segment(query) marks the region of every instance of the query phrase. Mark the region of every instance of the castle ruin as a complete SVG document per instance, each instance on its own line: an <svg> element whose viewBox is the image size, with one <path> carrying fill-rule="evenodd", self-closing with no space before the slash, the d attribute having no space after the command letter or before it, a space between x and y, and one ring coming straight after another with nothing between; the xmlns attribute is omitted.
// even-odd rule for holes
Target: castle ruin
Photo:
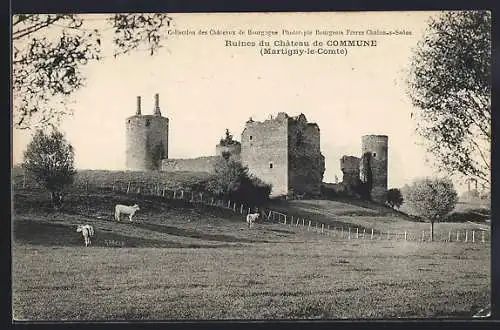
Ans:
<svg viewBox="0 0 500 330"><path fill-rule="evenodd" d="M388 136L384 135L366 135L362 137L361 146L361 157L349 156L343 156L340 160L340 165L343 176L343 181L333 187L337 192L342 191L352 195L359 193L359 187L364 186L369 198L380 203L386 202L386 197L388 182Z"/></svg>
<svg viewBox="0 0 500 330"><path fill-rule="evenodd" d="M325 167L325 159L320 150L320 131L318 125L314 123L308 123L305 115L301 114L296 117L289 117L285 112L280 112L276 117L260 122L250 119L246 124L241 137L241 163L248 167L250 172L265 182L272 184L271 196L286 195L290 193L300 194L319 195Z"/></svg>
<svg viewBox="0 0 500 330"><path fill-rule="evenodd" d="M168 141L169 119L162 116L159 105L159 94L155 94L155 105L152 115L142 115L141 110L141 97L137 95L137 102L136 115L126 118L126 168L132 170L143 171L160 170L162 160L168 158Z"/></svg>
<svg viewBox="0 0 500 330"><path fill-rule="evenodd" d="M155 94L155 103L153 115L141 115L141 97L137 96L137 106L136 115L126 118L126 169L131 170L144 171L159 170L169 172L185 171L213 173L218 160L222 158L238 161L249 168L249 172L272 186L271 197L293 194L306 194L310 196L320 195L325 167L325 159L320 150L320 129L316 123L309 123L304 114L292 117L283 112L279 112L276 117L261 121L248 120L241 134L241 142L235 141L226 129L226 136L215 146L215 155L188 159L168 159L168 148L169 119L162 116L159 105L159 94ZM343 156L340 161L340 166L343 173L343 181L338 184L330 184L336 191L341 190L354 194L361 185L368 186L371 199L384 203L387 190L387 163L388 137L384 135L367 135L362 137L361 157L351 156Z"/></svg>

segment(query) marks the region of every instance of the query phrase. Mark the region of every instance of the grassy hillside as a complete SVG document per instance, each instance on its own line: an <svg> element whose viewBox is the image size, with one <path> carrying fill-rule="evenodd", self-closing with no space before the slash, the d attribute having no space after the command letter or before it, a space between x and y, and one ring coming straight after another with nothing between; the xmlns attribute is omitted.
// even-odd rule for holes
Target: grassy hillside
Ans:
<svg viewBox="0 0 500 330"><path fill-rule="evenodd" d="M183 189L188 190L209 178L210 174L205 172L161 172L119 171L97 170L78 170L75 177L74 188L77 190L85 189L88 185L89 189L94 189L100 187L104 187L111 188L114 184L117 189L126 190L129 182L131 183L131 189L135 191L139 188L143 191L151 188L156 185L160 185L160 187L168 189ZM23 168L17 167L12 169L12 182L14 187L22 187L24 179ZM25 187L35 187L38 185L27 177Z"/></svg>
<svg viewBox="0 0 500 330"><path fill-rule="evenodd" d="M490 255L488 244L432 243L388 240L346 240L311 232L302 228L272 223L260 223L250 230L246 226L243 217L228 210L153 197L113 194L69 194L66 209L57 213L52 212L45 194L33 189L19 189L14 197L13 238L13 315L15 319L44 320L150 320L175 319L313 319L470 317L473 313L487 304L490 298ZM372 217L393 221L397 219L368 211L363 215L355 215L364 208L338 203L330 204L323 201L294 201L282 206L299 208L305 212L308 208L333 212L335 217L349 217L351 222ZM117 202L138 203L141 207L134 222L112 220L113 206ZM85 248L80 233L76 233L76 224L91 223L97 231L90 248Z"/></svg>
<svg viewBox="0 0 500 330"><path fill-rule="evenodd" d="M406 232L413 239L418 239L424 230L428 233L430 229L430 225L426 222L422 222L385 206L360 200L352 200L333 201L327 200L302 200L284 201L280 200L272 201L269 207L274 210L279 211L295 218L303 218L328 225L333 228L348 230L349 226L353 232L358 228L359 232L365 231L367 233L373 229L377 233L397 233L400 235ZM459 222L436 223L434 229L435 240L447 240L451 231L456 239L456 231L474 230L478 231L479 226L463 220ZM489 233L485 233L486 237L489 238Z"/></svg>

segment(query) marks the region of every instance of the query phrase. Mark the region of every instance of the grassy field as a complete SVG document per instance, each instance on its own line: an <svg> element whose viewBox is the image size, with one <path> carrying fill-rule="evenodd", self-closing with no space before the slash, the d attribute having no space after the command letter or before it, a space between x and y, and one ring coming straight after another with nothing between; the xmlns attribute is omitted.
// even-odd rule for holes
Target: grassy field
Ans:
<svg viewBox="0 0 500 330"><path fill-rule="evenodd" d="M165 201L160 198L129 195L76 194L68 196L67 204L72 209L53 214L44 194L31 190L17 190L14 199L13 240L13 317L18 320L97 320L236 319L327 319L451 317L467 318L490 301L490 255L489 244L339 239L276 223L261 223L250 229L246 228L243 217L230 211L178 201ZM112 208L115 202L138 203L142 206L134 223L112 221ZM338 216L348 223L367 221L378 223L385 219L394 226L405 227L403 219L380 214L349 215L345 212ZM91 223L97 231L90 248L83 247L83 239L75 230L78 223ZM326 211L333 208L324 201L294 201L304 211L315 212L325 218L329 215L304 204L315 204Z"/></svg>

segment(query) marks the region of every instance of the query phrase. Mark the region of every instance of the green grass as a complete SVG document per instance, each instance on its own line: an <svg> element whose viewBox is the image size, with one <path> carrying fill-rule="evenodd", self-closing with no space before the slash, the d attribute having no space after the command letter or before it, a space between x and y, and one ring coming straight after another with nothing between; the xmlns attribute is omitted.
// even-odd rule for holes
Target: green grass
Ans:
<svg viewBox="0 0 500 330"><path fill-rule="evenodd" d="M230 211L178 201L166 201L158 197L145 197L130 195L70 194L67 204L73 209L53 214L45 196L33 190L16 191L14 202L13 238L13 317L18 320L111 320L220 319L310 319L448 317L470 318L472 314L490 301L490 257L489 244L370 240L346 240L307 231L301 228L272 223L262 223L251 229L246 228L243 217ZM138 202L141 206L136 221L116 223L112 219L112 206L117 202ZM90 248L84 248L82 237L75 230L78 223L91 223L97 231ZM351 223L370 216L350 216Z"/></svg>

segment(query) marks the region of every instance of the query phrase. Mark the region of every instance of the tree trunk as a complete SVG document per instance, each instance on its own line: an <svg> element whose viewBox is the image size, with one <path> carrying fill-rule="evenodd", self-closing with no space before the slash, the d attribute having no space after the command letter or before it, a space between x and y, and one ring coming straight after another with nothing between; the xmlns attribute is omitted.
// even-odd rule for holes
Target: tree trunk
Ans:
<svg viewBox="0 0 500 330"><path fill-rule="evenodd" d="M430 236L430 240L432 243L433 239L433 235L434 225L434 220L431 220L431 225Z"/></svg>

